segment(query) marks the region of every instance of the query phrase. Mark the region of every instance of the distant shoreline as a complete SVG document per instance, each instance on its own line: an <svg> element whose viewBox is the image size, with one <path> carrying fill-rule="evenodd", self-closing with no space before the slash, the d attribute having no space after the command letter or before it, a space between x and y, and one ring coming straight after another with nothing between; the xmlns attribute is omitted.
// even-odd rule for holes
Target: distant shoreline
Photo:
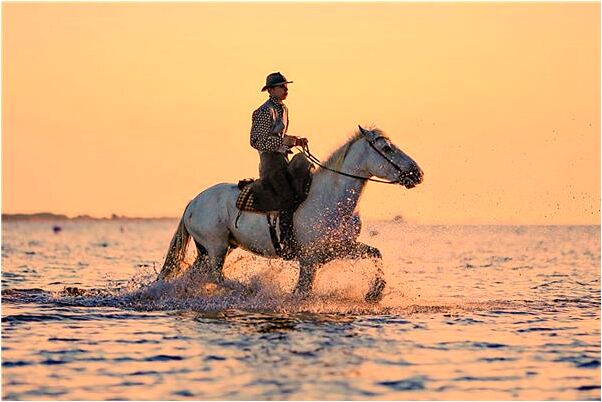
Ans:
<svg viewBox="0 0 602 402"><path fill-rule="evenodd" d="M147 220L176 220L176 217L135 217L121 216L114 214L110 217L94 217L87 215L80 215L73 217L69 217L65 215L45 212L40 213L26 214L2 214L2 221L105 221L128 220L132 221Z"/></svg>
<svg viewBox="0 0 602 402"><path fill-rule="evenodd" d="M98 222L121 221L177 221L180 217L137 217L121 216L114 214L110 217L95 217L87 215L80 215L73 217L61 214L57 214L46 212L27 214L23 213L13 214L2 214L2 222L46 222L69 221L94 221ZM600 227L600 223L587 224L583 223L567 224L518 224L496 223L424 223L408 222L402 216L398 215L392 218L379 218L375 219L365 218L363 222L390 222L400 224L406 226L422 226L445 227L461 226L504 227L555 227L559 226L592 227Z"/></svg>

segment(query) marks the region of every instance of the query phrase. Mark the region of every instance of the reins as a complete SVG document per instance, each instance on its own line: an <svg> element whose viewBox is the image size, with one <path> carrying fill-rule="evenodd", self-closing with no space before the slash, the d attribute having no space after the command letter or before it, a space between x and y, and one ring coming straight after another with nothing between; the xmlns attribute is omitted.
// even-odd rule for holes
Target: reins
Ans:
<svg viewBox="0 0 602 402"><path fill-rule="evenodd" d="M300 147L302 152L304 153L309 160L322 168L335 173L348 177L361 180L366 180L379 183L388 184L400 184L400 181L392 181L377 179L372 178L368 177L359 176L343 172L330 168L321 164L320 160L311 153L307 143L306 143ZM384 155L374 146L372 142L368 141L372 148L376 150L376 152L395 167L399 171L403 174L403 171L396 164L391 161Z"/></svg>

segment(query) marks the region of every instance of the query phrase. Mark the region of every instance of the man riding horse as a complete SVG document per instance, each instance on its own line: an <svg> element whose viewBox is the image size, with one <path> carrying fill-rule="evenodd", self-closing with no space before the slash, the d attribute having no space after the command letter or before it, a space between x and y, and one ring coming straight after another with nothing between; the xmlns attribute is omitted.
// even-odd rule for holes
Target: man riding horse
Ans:
<svg viewBox="0 0 602 402"><path fill-rule="evenodd" d="M305 297L310 293L317 269L332 260L348 258L355 259L365 258L376 259L376 273L365 296L365 301L376 302L382 298L385 284L381 253L378 249L358 241L361 223L356 207L368 181L373 181L412 188L423 181L423 172L414 160L398 148L384 132L377 128L366 129L362 127L340 147L322 164L309 152L306 139L286 134L288 126L288 112L282 101L287 97L289 81L279 72L268 75L263 91L267 90L271 97L254 112L250 143L260 153L260 180L248 179L235 183L219 183L202 191L188 203L173 236L158 279L168 281L180 275L184 269L195 267L217 283L224 282L223 268L226 257L231 250L238 247L264 257L289 259L299 263L299 275L294 292ZM189 266L185 262L187 245L192 237L198 253L195 262ZM280 240L276 234L274 212L279 212L281 221L288 222L284 229L280 224ZM297 154L288 162L290 147L303 145L304 152ZM321 167L313 174L311 161ZM288 241L293 247L280 247ZM295 225L293 230L293 213Z"/></svg>
<svg viewBox="0 0 602 402"><path fill-rule="evenodd" d="M289 148L305 145L308 139L286 134L289 126L288 109L283 102L287 97L289 81L278 71L267 76L265 85L261 91L268 91L269 99L253 112L250 136L250 145L259 151L260 165L259 170L260 178L253 187L254 204L264 211L280 211L281 229L281 242L284 250L291 250L293 216L294 210L298 204L297 194L293 187L289 166L288 155L293 152Z"/></svg>

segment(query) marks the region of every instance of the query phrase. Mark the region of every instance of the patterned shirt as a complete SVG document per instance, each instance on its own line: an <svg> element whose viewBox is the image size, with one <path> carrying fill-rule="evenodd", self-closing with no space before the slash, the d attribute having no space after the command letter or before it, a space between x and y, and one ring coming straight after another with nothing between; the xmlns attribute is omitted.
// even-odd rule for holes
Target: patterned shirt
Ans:
<svg viewBox="0 0 602 402"><path fill-rule="evenodd" d="M288 126L288 108L275 97L270 96L269 100L259 108L253 112L252 119L252 124L250 136L250 142L251 146L261 152L269 151L285 153L287 148L283 143L283 137L287 130ZM277 120L275 120L272 113L272 109L276 112Z"/></svg>

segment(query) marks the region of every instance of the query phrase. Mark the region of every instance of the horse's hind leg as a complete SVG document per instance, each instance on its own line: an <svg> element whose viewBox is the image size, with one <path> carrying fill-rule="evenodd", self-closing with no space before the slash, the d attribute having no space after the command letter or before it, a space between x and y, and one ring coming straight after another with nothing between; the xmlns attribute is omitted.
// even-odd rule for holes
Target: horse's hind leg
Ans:
<svg viewBox="0 0 602 402"><path fill-rule="evenodd" d="M197 247L197 258L195 261L194 266L202 272L209 274L210 279L218 283L222 282L224 278L222 269L224 264L226 255L228 254L229 246L227 242L223 243L219 242L215 244L208 244L204 245L200 243L195 238L195 243Z"/></svg>
<svg viewBox="0 0 602 402"><path fill-rule="evenodd" d="M223 268L226 256L228 252L228 244L224 247L216 248L209 251L208 260L208 271L215 282L219 283L223 282L224 278L223 272Z"/></svg>
<svg viewBox="0 0 602 402"><path fill-rule="evenodd" d="M205 271L208 264L208 253L206 248L202 245L194 238L194 242L196 246L197 251L197 255L191 267L191 268L198 272L202 272Z"/></svg>

